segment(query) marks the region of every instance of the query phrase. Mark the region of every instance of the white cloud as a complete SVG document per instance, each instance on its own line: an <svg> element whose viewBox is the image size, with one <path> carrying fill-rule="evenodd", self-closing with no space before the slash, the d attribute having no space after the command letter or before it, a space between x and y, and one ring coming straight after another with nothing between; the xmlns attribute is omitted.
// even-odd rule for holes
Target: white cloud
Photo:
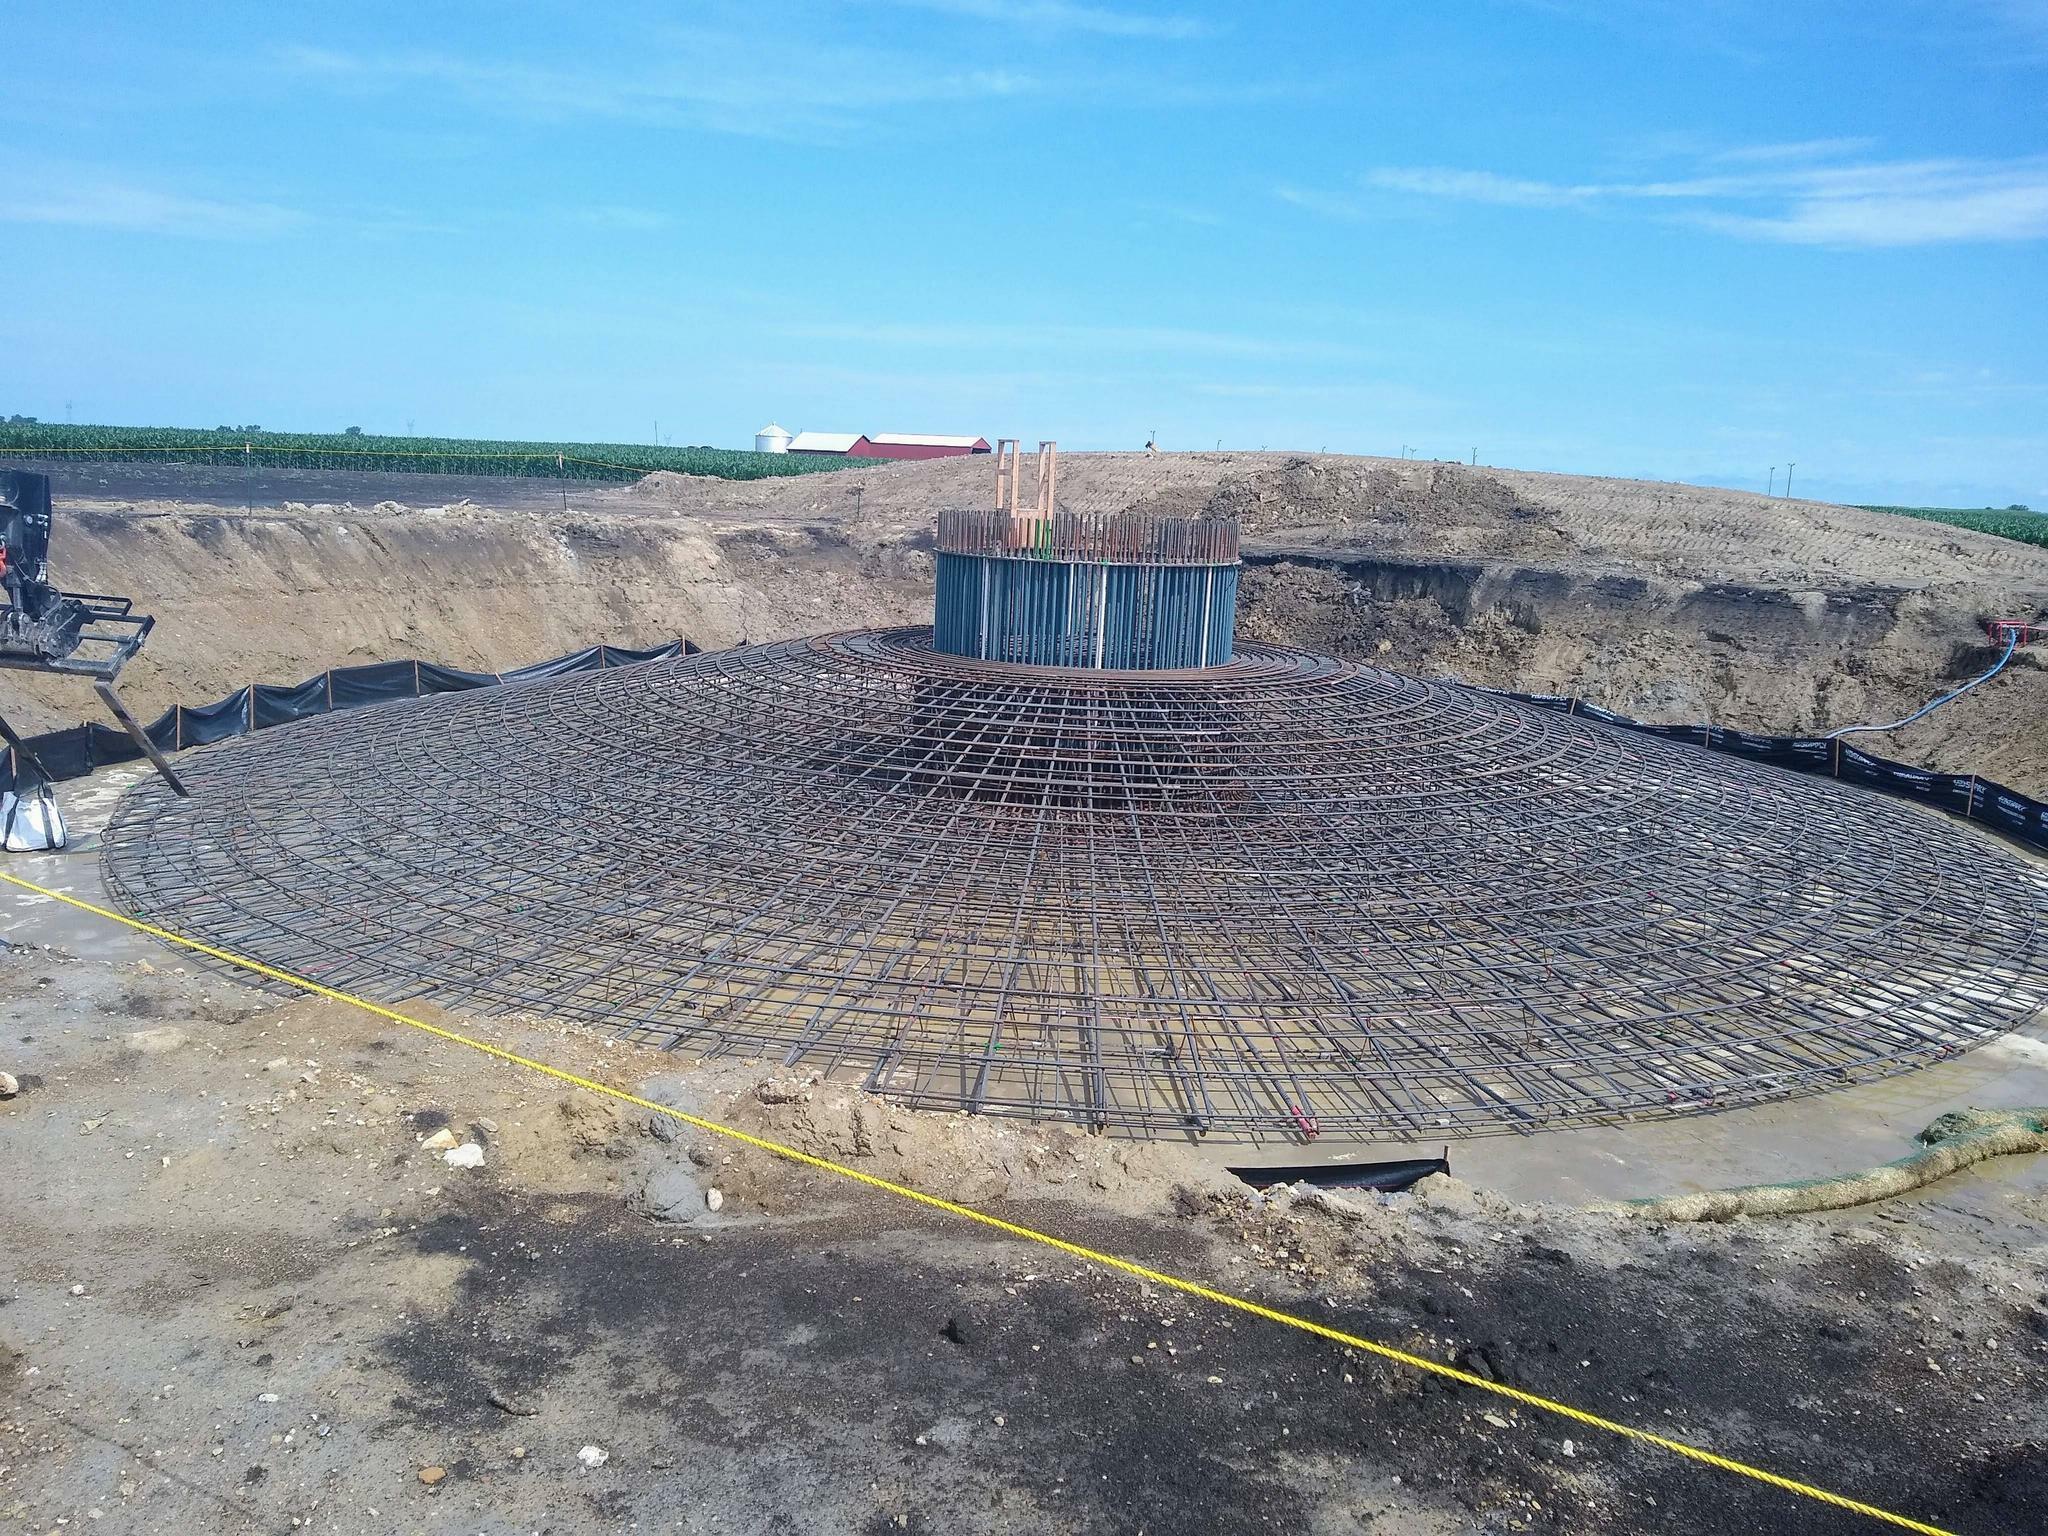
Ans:
<svg viewBox="0 0 2048 1536"><path fill-rule="evenodd" d="M292 232L309 223L306 214L269 202L225 200L194 196L107 179L53 180L48 186L18 186L14 194L0 203L0 221L65 225L141 233L229 240L267 238Z"/></svg>
<svg viewBox="0 0 2048 1536"><path fill-rule="evenodd" d="M1197 18L1167 13L1148 13L1116 10L1062 0L894 0L898 4L1040 32L1061 31L1112 37L1163 40L1184 40L1210 35L1215 29Z"/></svg>
<svg viewBox="0 0 2048 1536"><path fill-rule="evenodd" d="M777 333L802 340L858 342L867 345L1024 354L1082 352L1094 348L1126 353L1134 350L1243 359L1351 358L1359 355L1357 349L1324 340L1296 340L1167 326L969 323L808 323L777 326Z"/></svg>
<svg viewBox="0 0 2048 1536"><path fill-rule="evenodd" d="M418 50L348 52L302 46L285 47L277 56L285 68L344 92L368 95L427 90L503 115L544 120L611 119L771 138L814 140L837 138L871 113L897 107L990 100L1032 94L1041 84L1028 73L1004 67L940 66L911 55L866 47L789 42L768 50L737 34L682 30L652 45L644 62L616 68L537 64Z"/></svg>
<svg viewBox="0 0 2048 1536"><path fill-rule="evenodd" d="M564 217L572 222L597 229L619 233L646 233L674 227L675 219L661 211L632 205L604 204L564 210Z"/></svg>
<svg viewBox="0 0 2048 1536"><path fill-rule="evenodd" d="M1281 200L1325 217L1349 221L1363 220L1367 214L1362 202L1354 196L1319 188L1282 184L1274 189L1275 195Z"/></svg>
<svg viewBox="0 0 2048 1536"><path fill-rule="evenodd" d="M1711 151L1705 157L1718 162L1749 163L1783 161L1809 161L1829 159L1864 152L1874 147L1875 141L1864 137L1837 137L1778 143L1728 147Z"/></svg>
<svg viewBox="0 0 2048 1536"><path fill-rule="evenodd" d="M1276 195L1305 208L1339 217L1369 217L1370 193L1525 208L1618 211L1658 204L1679 205L1672 217L1739 238L1846 247L1890 247L1946 243L2029 240L2048 237L2048 155L1999 160L1950 158L1903 161L1846 161L1840 157L1866 147L1857 140L1817 140L1712 152L1696 158L1685 174L1661 180L1556 182L1450 167L1380 167L1363 174L1355 188L1316 189L1282 186Z"/></svg>
<svg viewBox="0 0 2048 1536"><path fill-rule="evenodd" d="M1523 207L1560 207L1587 200L1597 189L1553 184L1481 171L1423 167L1419 168L1382 168L1367 173L1365 180L1368 187L1427 196Z"/></svg>
<svg viewBox="0 0 2048 1536"><path fill-rule="evenodd" d="M553 53L532 59L424 49L282 45L271 54L283 71L340 95L372 99L401 96L542 123L614 121L810 143L840 143L889 117L923 109L1043 98L1086 99L1165 110L1191 106L1250 105L1309 94L1320 87L1295 80L1178 78L1160 67L1158 51L1132 50L1104 66L1065 54L1041 72L1030 63L1044 50L946 47L928 39L887 46L838 39L821 29L787 26L766 46L751 27L708 24L660 29L617 60ZM889 0L918 10L984 21L1024 39L1047 32L1154 41L1207 35L1207 24L1176 13L1113 9L1065 0Z"/></svg>
<svg viewBox="0 0 2048 1536"><path fill-rule="evenodd" d="M1758 216L1712 212L1699 215L1701 225L1736 236L1803 244L1875 247L2026 240L2048 237L2048 175L2029 180L1956 186L1925 194L1891 194L1802 198L1781 214Z"/></svg>

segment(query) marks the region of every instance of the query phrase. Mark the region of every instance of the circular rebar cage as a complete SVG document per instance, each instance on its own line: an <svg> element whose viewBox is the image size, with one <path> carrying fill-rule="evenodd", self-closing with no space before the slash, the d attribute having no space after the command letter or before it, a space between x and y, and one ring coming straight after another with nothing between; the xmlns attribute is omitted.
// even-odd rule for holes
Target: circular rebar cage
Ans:
<svg viewBox="0 0 2048 1536"><path fill-rule="evenodd" d="M207 748L188 762L189 802L146 780L128 794L104 840L107 881L126 908L179 931L386 1002L416 997L578 1020L680 1051L815 1065L911 1106L1036 1114L1134 1132L1429 1139L1714 1108L1824 1089L1934 1061L2029 1021L2048 1003L2043 874L1982 838L1891 799L1446 685L1263 645L1200 672L1091 672L983 663L933 651L928 630L849 633L375 707Z"/></svg>

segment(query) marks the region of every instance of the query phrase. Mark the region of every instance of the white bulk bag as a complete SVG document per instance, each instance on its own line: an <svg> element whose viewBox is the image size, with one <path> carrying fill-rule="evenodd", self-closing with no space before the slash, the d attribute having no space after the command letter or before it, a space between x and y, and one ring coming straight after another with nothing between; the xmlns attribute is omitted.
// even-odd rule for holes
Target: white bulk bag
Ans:
<svg viewBox="0 0 2048 1536"><path fill-rule="evenodd" d="M4 849L9 852L35 852L61 850L67 845L66 825L57 804L45 787L19 795L12 791L0 791L0 834L4 834Z"/></svg>

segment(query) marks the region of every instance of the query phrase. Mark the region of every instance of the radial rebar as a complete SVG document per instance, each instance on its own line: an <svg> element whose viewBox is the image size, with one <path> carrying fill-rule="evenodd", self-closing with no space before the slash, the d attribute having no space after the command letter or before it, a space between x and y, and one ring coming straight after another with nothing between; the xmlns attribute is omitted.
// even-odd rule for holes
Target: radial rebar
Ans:
<svg viewBox="0 0 2048 1536"><path fill-rule="evenodd" d="M189 802L139 784L105 835L107 881L128 909L186 933L387 1002L413 997L577 1020L681 1051L815 1065L908 1105L1054 1116L1125 1131L1440 1138L1699 1110L1811 1092L1941 1059L2030 1020L2048 1003L2047 878L1988 840L1888 798L1438 683L1272 646L1242 646L1231 664L1182 672L1088 672L981 662L933 651L928 630L856 632L382 706L268 731L188 759Z"/></svg>

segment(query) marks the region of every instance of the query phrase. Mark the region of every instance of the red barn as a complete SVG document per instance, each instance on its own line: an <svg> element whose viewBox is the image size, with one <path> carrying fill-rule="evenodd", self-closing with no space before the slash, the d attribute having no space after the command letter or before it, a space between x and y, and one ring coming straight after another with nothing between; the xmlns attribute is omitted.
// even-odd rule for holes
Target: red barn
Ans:
<svg viewBox="0 0 2048 1536"><path fill-rule="evenodd" d="M909 460L990 453L992 448L985 438L941 435L876 434L860 436L849 451L849 456Z"/></svg>

